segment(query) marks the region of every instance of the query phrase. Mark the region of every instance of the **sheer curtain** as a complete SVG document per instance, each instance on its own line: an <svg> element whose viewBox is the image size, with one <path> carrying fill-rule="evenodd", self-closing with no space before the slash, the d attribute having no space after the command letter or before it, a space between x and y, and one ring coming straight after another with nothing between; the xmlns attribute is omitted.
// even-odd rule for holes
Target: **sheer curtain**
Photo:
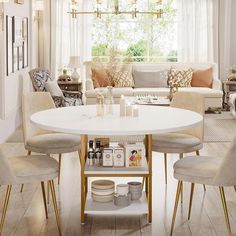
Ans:
<svg viewBox="0 0 236 236"><path fill-rule="evenodd" d="M231 4L231 0L177 0L178 24L178 57L179 61L188 62L204 62L208 61L217 63L219 68L220 79L225 79L226 77L229 66L230 50L229 46L230 44L230 24Z"/></svg>
<svg viewBox="0 0 236 236"><path fill-rule="evenodd" d="M44 0L44 15L42 20L44 28L43 33L43 38L44 46L42 50L44 55L41 55L41 60L40 66L42 66L50 69L53 76L57 77L63 68L68 66L70 56L80 56L81 62L80 75L81 73L81 79L83 79L83 68L82 63L87 60L91 59L91 42L92 16L88 15L81 15L76 18L78 19L73 19L71 15L66 12L70 11L71 1L67 0ZM80 1L79 9L82 11L91 11L93 1L82 0L84 1Z"/></svg>

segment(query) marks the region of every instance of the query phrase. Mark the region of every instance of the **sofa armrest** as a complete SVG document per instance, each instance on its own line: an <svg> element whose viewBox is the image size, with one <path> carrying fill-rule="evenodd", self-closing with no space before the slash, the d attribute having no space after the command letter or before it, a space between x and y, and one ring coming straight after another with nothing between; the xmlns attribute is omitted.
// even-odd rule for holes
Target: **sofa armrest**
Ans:
<svg viewBox="0 0 236 236"><path fill-rule="evenodd" d="M86 86L86 91L89 90L93 90L94 89L93 82L91 79L87 79L86 81L86 85L85 88Z"/></svg>
<svg viewBox="0 0 236 236"><path fill-rule="evenodd" d="M222 90L222 82L221 81L217 79L213 79L212 89L221 90Z"/></svg>

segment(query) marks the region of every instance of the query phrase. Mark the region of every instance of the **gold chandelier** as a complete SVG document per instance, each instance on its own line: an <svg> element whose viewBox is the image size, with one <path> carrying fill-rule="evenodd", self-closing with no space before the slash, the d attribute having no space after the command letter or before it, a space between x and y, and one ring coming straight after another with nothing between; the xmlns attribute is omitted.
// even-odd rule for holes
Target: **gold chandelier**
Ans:
<svg viewBox="0 0 236 236"><path fill-rule="evenodd" d="M101 19L102 15L109 15L113 14L115 15L126 14L130 14L132 17L133 18L137 17L138 14L145 14L154 15L158 18L160 18L162 16L163 12L162 7L161 9L162 1L163 0L154 0L156 4L156 10L154 11L139 11L137 8L137 0L130 0L130 1L132 5L132 9L129 11L121 11L119 5L119 0L115 0L115 6L113 11L102 11L102 0L96 0L96 10L92 11L79 11L77 8L78 0L72 0L72 6L71 11L67 12L72 15L72 18L77 18L77 15L90 14L96 14L97 17Z"/></svg>

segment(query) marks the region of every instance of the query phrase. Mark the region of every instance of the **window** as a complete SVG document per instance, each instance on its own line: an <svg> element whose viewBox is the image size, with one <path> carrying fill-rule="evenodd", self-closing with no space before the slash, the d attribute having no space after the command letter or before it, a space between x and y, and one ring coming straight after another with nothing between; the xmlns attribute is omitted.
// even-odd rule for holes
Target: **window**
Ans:
<svg viewBox="0 0 236 236"><path fill-rule="evenodd" d="M118 51L121 57L132 57L134 61L160 61L158 62L167 61L177 61L177 25L175 0L165 0L165 4L163 4L163 9L164 13L160 19L158 19L153 15L138 14L136 18L132 19L132 16L123 14L118 16L114 15L102 15L101 20L95 16L93 20L92 37L92 56L106 60L109 55L110 48ZM153 11L155 8L155 0L141 0L137 1L137 9L143 11ZM127 0L119 0L120 9L127 11L131 9L131 4L127 4ZM114 0L108 0L106 4L106 8L114 9Z"/></svg>

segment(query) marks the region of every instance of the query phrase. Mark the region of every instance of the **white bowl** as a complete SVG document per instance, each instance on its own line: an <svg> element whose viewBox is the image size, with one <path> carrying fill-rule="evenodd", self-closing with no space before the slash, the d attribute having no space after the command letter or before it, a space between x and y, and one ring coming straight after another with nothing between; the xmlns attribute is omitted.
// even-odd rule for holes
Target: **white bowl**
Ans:
<svg viewBox="0 0 236 236"><path fill-rule="evenodd" d="M109 202L113 201L114 195L115 194L112 194L104 196L97 195L92 193L92 198L94 201L101 202Z"/></svg>
<svg viewBox="0 0 236 236"><path fill-rule="evenodd" d="M108 180L95 180L97 181L93 181L91 185L92 185L92 188L101 189L110 189L114 187L115 185L114 181Z"/></svg>

